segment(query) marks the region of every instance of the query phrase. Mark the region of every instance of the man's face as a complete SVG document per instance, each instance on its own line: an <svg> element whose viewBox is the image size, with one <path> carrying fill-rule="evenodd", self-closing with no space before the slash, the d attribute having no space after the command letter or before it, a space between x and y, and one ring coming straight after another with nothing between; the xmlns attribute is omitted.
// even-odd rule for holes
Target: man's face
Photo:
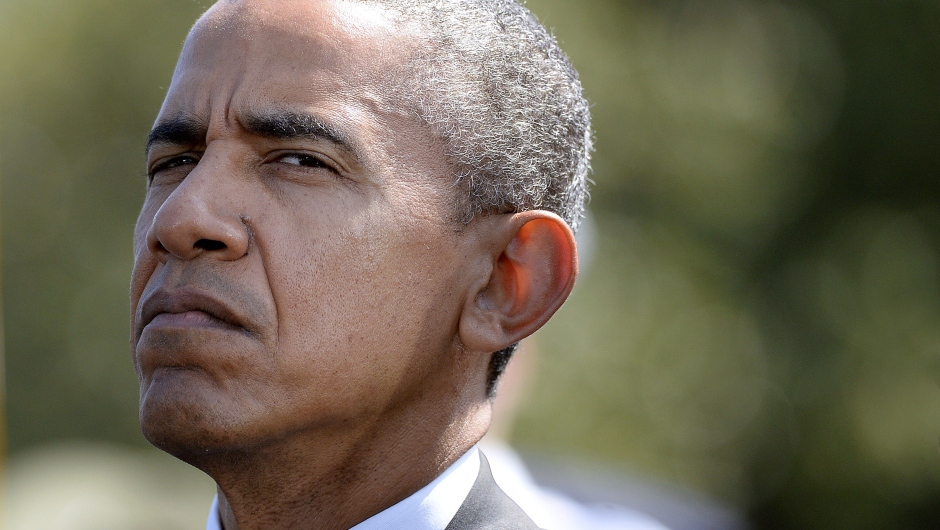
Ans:
<svg viewBox="0 0 940 530"><path fill-rule="evenodd" d="M171 452L231 446L259 446L317 430L368 424L388 411L418 398L429 382L452 376L456 360L439 352L454 351L459 310L468 289L460 264L476 240L455 230L453 180L433 139L411 116L387 97L386 76L401 60L411 41L398 35L379 12L337 2L274 1L216 6L197 26L187 42L151 137L147 163L150 182L135 232L135 261L131 289L131 348L140 383L141 422L148 439Z"/></svg>

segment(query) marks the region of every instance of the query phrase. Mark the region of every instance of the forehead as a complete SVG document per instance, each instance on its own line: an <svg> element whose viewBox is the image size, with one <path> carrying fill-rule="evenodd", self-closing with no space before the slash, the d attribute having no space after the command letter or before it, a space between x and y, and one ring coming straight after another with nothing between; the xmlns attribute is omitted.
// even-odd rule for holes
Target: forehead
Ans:
<svg viewBox="0 0 940 530"><path fill-rule="evenodd" d="M400 115L408 114L389 96L396 93L398 72L414 42L413 37L400 29L391 14L374 5L342 0L243 0L218 2L199 20L186 40L160 117L185 115L207 120L214 114L226 115L273 107L306 110L312 105L326 111L345 105L347 112L371 112L375 114Z"/></svg>

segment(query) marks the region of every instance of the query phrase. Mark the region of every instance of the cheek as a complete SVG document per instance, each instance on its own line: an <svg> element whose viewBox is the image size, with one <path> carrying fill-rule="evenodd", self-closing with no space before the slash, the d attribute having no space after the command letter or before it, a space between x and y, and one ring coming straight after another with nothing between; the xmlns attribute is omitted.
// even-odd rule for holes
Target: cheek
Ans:
<svg viewBox="0 0 940 530"><path fill-rule="evenodd" d="M130 297L130 319L131 339L133 342L139 301L146 286L156 267L157 261L149 250L146 239L151 223L152 215L147 215L146 208L141 214L135 228L133 244L134 258L134 264L132 268L129 293Z"/></svg>
<svg viewBox="0 0 940 530"><path fill-rule="evenodd" d="M299 365L299 369L284 371L293 386L306 387L314 383L326 394L350 397L350 393L375 396L388 392L433 367L436 353L447 345L456 330L455 304L446 298L454 292L443 288L436 257L443 251L440 244L428 238L419 239L400 230L389 230L387 225L374 223L360 228L354 225L320 238L294 253L290 269L280 273L276 295L279 311L279 357Z"/></svg>
<svg viewBox="0 0 940 530"><path fill-rule="evenodd" d="M144 286L135 284L142 280L144 284L155 266L155 260L148 247L147 238L157 212L165 199L165 196L157 196L152 190L148 190L147 197L136 222L133 237L134 267L132 271L132 278L131 293L139 295Z"/></svg>

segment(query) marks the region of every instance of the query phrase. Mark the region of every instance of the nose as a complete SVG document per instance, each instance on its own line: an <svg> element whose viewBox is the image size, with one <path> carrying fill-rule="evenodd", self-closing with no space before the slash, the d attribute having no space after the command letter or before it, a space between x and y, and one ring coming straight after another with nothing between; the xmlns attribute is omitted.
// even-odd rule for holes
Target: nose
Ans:
<svg viewBox="0 0 940 530"><path fill-rule="evenodd" d="M248 216L240 212L234 207L238 202L237 184L213 178L210 168L196 166L169 195L155 215L147 235L147 242L150 252L161 262L165 263L172 257L182 260L191 260L205 254L221 260L236 260L247 254L249 243Z"/></svg>

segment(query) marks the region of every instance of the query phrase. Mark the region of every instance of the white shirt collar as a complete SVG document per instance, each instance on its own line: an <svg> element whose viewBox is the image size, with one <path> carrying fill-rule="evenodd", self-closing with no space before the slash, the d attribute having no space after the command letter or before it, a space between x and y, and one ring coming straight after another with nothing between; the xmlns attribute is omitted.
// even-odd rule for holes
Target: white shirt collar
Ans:
<svg viewBox="0 0 940 530"><path fill-rule="evenodd" d="M432 482L405 499L383 511L358 524L350 530L386 530L390 528L406 528L414 530L444 530L463 503L476 480L480 467L480 459L478 449L474 446ZM222 530L217 496L211 506L206 530Z"/></svg>

